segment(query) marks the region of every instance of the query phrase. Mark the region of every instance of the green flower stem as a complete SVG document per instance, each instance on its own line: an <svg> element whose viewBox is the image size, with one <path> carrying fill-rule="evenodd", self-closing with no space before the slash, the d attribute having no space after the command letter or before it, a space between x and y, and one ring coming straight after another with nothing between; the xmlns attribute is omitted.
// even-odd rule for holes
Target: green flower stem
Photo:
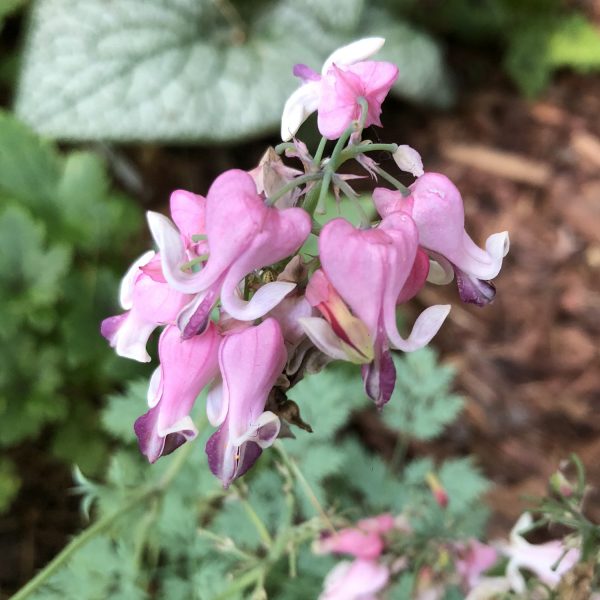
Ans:
<svg viewBox="0 0 600 600"><path fill-rule="evenodd" d="M336 533L336 529L318 500L311 486L295 462L288 454L283 443L279 440L275 442L274 446L279 453L287 467L289 468L299 482L311 504L312 504L318 514L329 529L334 533Z"/></svg>
<svg viewBox="0 0 600 600"><path fill-rule="evenodd" d="M229 598L237 596L237 593L247 588L254 583L260 581L264 576L265 565L261 565L253 568L237 578L220 594L214 600L225 600Z"/></svg>
<svg viewBox="0 0 600 600"><path fill-rule="evenodd" d="M102 517L78 535L45 567L11 598L11 600L23 600L35 592L63 566L72 555L97 535L105 531L123 515L151 499L164 493L184 465L194 447L193 443L188 443L177 454L167 470L157 484L141 490L134 494L116 510Z"/></svg>
<svg viewBox="0 0 600 600"><path fill-rule="evenodd" d="M395 178L380 167L376 166L374 169L378 175L385 179L400 191L404 197L410 196L410 190Z"/></svg>
<svg viewBox="0 0 600 600"><path fill-rule="evenodd" d="M280 155L284 153L286 149L295 149L295 145L291 142L283 142L274 147L276 154Z"/></svg>
<svg viewBox="0 0 600 600"><path fill-rule="evenodd" d="M284 195L298 186L309 182L318 180L322 178L324 174L320 173L312 173L300 176L295 178L287 184L281 187L273 196L269 197L266 201L267 205L273 206L277 200L284 196Z"/></svg>
<svg viewBox="0 0 600 600"><path fill-rule="evenodd" d="M244 497L239 487L234 486L241 504L249 519L253 524L264 546L269 550L273 545L273 540L265 524L249 502Z"/></svg>
<svg viewBox="0 0 600 600"><path fill-rule="evenodd" d="M362 143L357 145L346 148L340 155L341 164L346 161L356 157L357 155L369 152L379 151L388 152L392 154L398 150L398 144L385 144L381 143L373 144Z"/></svg>
<svg viewBox="0 0 600 600"><path fill-rule="evenodd" d="M313 160L313 164L316 168L320 163L328 140L323 136L320 141L317 149L314 156Z"/></svg>
<svg viewBox="0 0 600 600"><path fill-rule="evenodd" d="M359 119L351 124L343 133L336 143L330 158L324 169L324 175L315 211L319 214L324 214L326 209L325 205L326 197L332 177L342 163L340 157L348 140L353 133L362 132L367 117L368 109L368 104L365 98L361 97L357 100L361 108L361 114Z"/></svg>
<svg viewBox="0 0 600 600"><path fill-rule="evenodd" d="M232 540L228 538L224 538L207 529L202 528L198 528L197 532L199 536L205 537L214 542L216 548L220 551L229 553L235 555L240 559L252 563L256 562L256 557L249 554L238 548Z"/></svg>

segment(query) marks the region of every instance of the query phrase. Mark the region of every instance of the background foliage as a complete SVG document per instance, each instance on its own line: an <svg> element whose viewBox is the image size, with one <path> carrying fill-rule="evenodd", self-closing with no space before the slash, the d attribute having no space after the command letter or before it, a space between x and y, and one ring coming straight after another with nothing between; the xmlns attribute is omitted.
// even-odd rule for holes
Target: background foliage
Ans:
<svg viewBox="0 0 600 600"><path fill-rule="evenodd" d="M344 365L334 367L304 379L290 393L301 409L303 418L312 424L314 434L296 430L296 439L281 439L287 459L275 448L264 453L254 470L226 492L208 470L202 447L210 432L205 429L199 440L149 467L140 456L131 429L131 422L145 405L145 381L133 382L124 394L111 396L102 416L102 424L121 446L112 456L105 483L96 483L77 475L85 514L92 512L101 520L145 489L153 489L179 461L186 461L167 489L136 502L112 527L91 541L37 594L36 598L137 598L159 597L182 599L248 598L249 591L264 586L270 598L317 598L325 575L335 562L333 557L312 555L310 543L326 525L317 505L310 498L302 481L289 470L291 462L301 471L320 504L338 525L384 511L406 515L417 533L410 552L430 552L429 540L452 540L480 534L487 514L479 501L488 484L468 459L456 458L436 465L428 458L390 466L363 446L347 424L353 410L372 410L363 397L358 369ZM434 351L427 349L396 360L406 380L388 408L401 412L419 396L424 375L431 383L430 397L437 400L428 409L438 426L437 433L456 416L446 405L458 405L450 391L451 371L437 363ZM426 475L435 472L452 499L445 510L437 505L426 483ZM262 522L272 542L267 544L255 520ZM259 564L265 578L249 578ZM424 439L407 427L403 435ZM289 570L292 565L298 577L290 577ZM201 397L199 412L205 410ZM424 438L434 435L429 429Z"/></svg>
<svg viewBox="0 0 600 600"><path fill-rule="evenodd" d="M48 444L54 454L68 461L75 457L85 470L95 470L105 461L106 446L99 431L95 404L106 391L137 370L114 356L98 333L99 320L115 309L116 288L123 262L131 257L124 244L139 228L141 215L130 200L111 190L105 167L101 159L91 152L78 151L62 154L7 113L0 113L0 312L3 316L0 340L0 445L6 448L39 435L48 424L61 425L51 433ZM6 455L0 464L0 508L6 506L17 487L16 474Z"/></svg>

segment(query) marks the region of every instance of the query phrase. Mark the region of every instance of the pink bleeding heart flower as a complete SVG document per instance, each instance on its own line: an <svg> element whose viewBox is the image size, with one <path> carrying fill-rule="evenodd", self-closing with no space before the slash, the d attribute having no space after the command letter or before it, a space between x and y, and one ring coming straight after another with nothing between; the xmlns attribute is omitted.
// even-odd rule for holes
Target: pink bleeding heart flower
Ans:
<svg viewBox="0 0 600 600"><path fill-rule="evenodd" d="M329 139L338 139L353 121L359 119L362 110L358 101L361 97L366 100L368 109L365 123L365 127L372 125L382 126L380 120L381 106L388 93L398 76L398 68L393 63L377 61L364 61L342 68L333 64L322 80L321 95L318 110L318 127L321 134Z"/></svg>
<svg viewBox="0 0 600 600"><path fill-rule="evenodd" d="M313 317L302 317L299 322L309 336L318 347L333 358L345 360L359 364L370 363L374 359L373 340L367 326L358 318L353 315L340 296L329 281L323 271L319 269L312 275L306 290L306 299L311 305L319 310L325 319Z"/></svg>
<svg viewBox="0 0 600 600"><path fill-rule="evenodd" d="M101 333L120 356L147 363L151 360L146 348L149 337L158 326L173 323L182 309L190 300L191 296L172 289L161 276L160 259L153 251L149 251L134 262L122 280L120 288L120 304L127 312L102 320Z"/></svg>
<svg viewBox="0 0 600 600"><path fill-rule="evenodd" d="M539 544L530 544L520 532L530 529L533 523L533 519L530 513L524 513L519 519L511 531L509 544L501 543L497 544L501 553L509 559L506 569L506 576L510 583L513 590L519 594L524 594L527 588L525 580L520 570L524 569L535 574L541 582L553 589L558 585L563 575L572 568L579 561L580 551L575 548L568 549L562 541L557 540Z"/></svg>
<svg viewBox="0 0 600 600"><path fill-rule="evenodd" d="M260 324L229 335L224 338L219 351L219 364L222 380L209 394L207 409L209 420L213 425L220 426L207 442L206 449L210 469L222 482L224 487L228 487L233 480L242 475L253 465L264 449L274 442L279 432L280 424L278 417L273 413L264 409L269 394L286 363L286 350L280 328L276 320L269 317Z"/></svg>
<svg viewBox="0 0 600 600"><path fill-rule="evenodd" d="M395 71L394 80L397 75L397 68L389 63L375 63L386 67L377 67L376 72L371 72L368 67L355 67L379 51L385 42L384 38L374 37L359 40L335 50L325 61L320 75L302 63L294 66L293 73L303 81L302 85L294 91L285 104L281 124L281 136L284 141L292 139L304 121L315 111L329 111L333 109L337 111L334 116L339 121L340 111L345 111L347 121L341 131L350 125L356 111L358 97L370 95L370 116L372 123L378 123L380 106L389 88L383 93L382 83L384 71L388 78ZM345 71L350 68L355 69L346 76L348 83L340 79L340 92L336 95L336 69ZM374 75L373 81L363 79Z"/></svg>
<svg viewBox="0 0 600 600"><path fill-rule="evenodd" d="M408 215L397 213L385 218L379 227L366 230L358 229L342 218L334 219L325 225L320 236L319 247L322 269L332 286L352 312L365 326L373 343L373 359L362 367L366 393L381 407L389 400L395 384L395 369L389 351L390 347L406 351L414 351L426 345L437 332L449 311L449 305L440 305L427 308L418 318L409 337L405 340L398 332L396 321L396 303L415 264L418 242L416 226ZM315 327L312 321L303 318L302 323L309 336L322 351L336 358L342 358L339 354L332 355L331 335L336 333L331 327L324 333L326 326Z"/></svg>
<svg viewBox="0 0 600 600"><path fill-rule="evenodd" d="M389 581L390 573L388 568L372 560L358 559L352 562L346 561L338 563L327 576L324 583L324 589L318 600L376 600L376 594L384 589Z"/></svg>
<svg viewBox="0 0 600 600"><path fill-rule="evenodd" d="M498 552L491 546L485 544L473 538L467 541L454 544L452 550L455 557L455 564L456 570L461 579L464 592L469 592L477 586L483 578L482 575L488 570L495 565L499 557Z"/></svg>
<svg viewBox="0 0 600 600"><path fill-rule="evenodd" d="M416 223L419 233L419 242L443 268L448 266L456 275L460 296L463 301L481 306L490 302L495 297L495 288L489 281L498 275L509 248L508 232L495 233L487 239L485 251L478 247L464 230L464 208L462 198L456 186L444 175L435 173L426 173L410 186L411 195L404 198L401 193L378 187L373 193L373 199L382 218L399 210L410 215ZM445 276L443 283L449 281Z"/></svg>
<svg viewBox="0 0 600 600"><path fill-rule="evenodd" d="M211 323L203 334L187 339L182 339L179 329L175 326L167 326L161 335L158 346L160 365L151 378L148 394L150 410L136 420L134 428L142 452L152 464L161 456L171 453L182 444L197 437L197 430L190 416L191 411L198 395L218 374L218 352L220 337L215 326Z"/></svg>
<svg viewBox="0 0 600 600"><path fill-rule="evenodd" d="M151 230L163 258L163 271L166 279L173 288L182 292L196 294L196 309L208 315L220 295L223 308L233 318L245 321L253 320L263 316L277 304L295 287L295 283L275 281L261 286L247 302L240 298L239 286L246 276L255 270L282 260L295 252L310 234L311 218L302 208L290 208L281 210L265 205L264 200L257 192L255 183L249 174L240 170L230 170L218 177L212 185L207 196L206 219L206 231L209 253L208 261L199 272L192 272L185 268L187 260L185 247L182 243L177 230L167 218L157 213L148 212L148 219Z"/></svg>
<svg viewBox="0 0 600 600"><path fill-rule="evenodd" d="M383 535L395 527L395 521L391 514L386 513L378 516L360 520L355 527L342 529L333 534L328 533L315 543L313 549L317 554L334 553L350 554L356 558L372 560L378 558L384 550L385 544Z"/></svg>

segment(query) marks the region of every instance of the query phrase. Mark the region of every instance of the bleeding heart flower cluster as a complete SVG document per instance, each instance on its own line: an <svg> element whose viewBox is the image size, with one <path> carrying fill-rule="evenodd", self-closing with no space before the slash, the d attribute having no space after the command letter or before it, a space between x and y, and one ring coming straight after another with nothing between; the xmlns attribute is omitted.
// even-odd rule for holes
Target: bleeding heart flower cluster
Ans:
<svg viewBox="0 0 600 600"><path fill-rule="evenodd" d="M338 49L326 60L320 75L301 64L293 69L303 82L286 103L282 119L283 143L267 152L256 169L249 172L233 169L222 173L211 185L206 197L185 191L175 191L170 198L171 218L149 211L147 220L158 250L146 253L132 265L122 281L120 299L125 312L102 322L102 332L119 355L143 362L151 361L145 346L156 328L163 327L158 344L160 364L149 381L148 411L135 422L135 429L142 451L151 463L198 435L190 414L198 394L207 387L207 418L217 429L205 446L210 467L226 486L249 469L261 454L292 423L306 428L294 403L286 398L287 391L307 373L316 372L334 358L362 365L365 393L381 408L391 397L396 377L390 350L413 351L425 346L437 332L451 308L446 305L431 306L421 313L407 338L398 333L396 307L412 299L428 281L441 284L456 278L461 299L482 306L495 296L490 280L497 276L508 248L507 232L490 236L483 250L465 233L463 203L459 191L445 175L424 172L419 154L408 146L374 143L362 138L365 126L380 125L381 104L399 74L395 65L366 60L384 44L381 38L368 38ZM337 201L357 202L357 195L348 182L355 176L337 172L345 162L355 159L372 176L393 183L394 189L376 187L371 197L378 216L374 222L364 214L359 227L340 217L319 225L313 215L322 214L331 190ZM316 110L323 139L313 157L302 142L294 137L306 117ZM374 152L390 152L399 168L415 175L416 181L407 189L367 154ZM318 255L310 255L302 249L310 235L318 236ZM302 171L283 164L282 155L301 161ZM337 140L330 157L323 157L328 140Z"/></svg>
<svg viewBox="0 0 600 600"><path fill-rule="evenodd" d="M531 545L521 534L531 528L533 520L529 513L524 513L512 529L509 541L501 540L486 544L473 538L459 542L443 542L430 549L429 563L417 571L413 598L417 600L437 600L445 597L449 585L458 585L467 600L480 600L496 598L511 591L520 594L526 594L527 586L522 570L533 574L539 582L554 590L562 578L580 559L580 551L560 540ZM362 600L366 598L375 598L397 578L414 567L415 557L409 557L410 539L414 534L408 518L403 515L393 516L386 513L358 521L354 526L342 529L334 533L325 533L313 546L314 553L321 554L348 555L354 559L340 561L326 577L320 600ZM488 575L487 571L496 571L494 576Z"/></svg>

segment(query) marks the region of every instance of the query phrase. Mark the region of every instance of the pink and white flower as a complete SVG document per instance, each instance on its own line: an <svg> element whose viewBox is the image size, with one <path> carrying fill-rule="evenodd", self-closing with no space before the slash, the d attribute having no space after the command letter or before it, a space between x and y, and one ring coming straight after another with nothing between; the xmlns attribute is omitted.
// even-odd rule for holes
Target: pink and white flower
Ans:
<svg viewBox="0 0 600 600"><path fill-rule="evenodd" d="M398 212L384 219L379 227L366 230L358 229L342 218L334 219L325 225L320 235L319 246L321 265L327 279L356 319L361 321L369 335L373 350L372 357L365 353L363 372L366 393L381 407L389 400L395 384L395 370L389 351L389 347L406 351L414 351L426 345L438 331L449 311L449 305L440 305L427 308L418 318L409 337L405 340L398 331L396 320L396 304L413 269L417 255L418 235L414 222L405 214ZM342 358L341 350L351 346L346 340L357 339L355 321L351 318L346 321L353 326L342 330L343 336L339 336L328 321L318 322L314 318L301 320L303 327L315 345L334 358ZM344 322L336 321L343 327ZM336 314L344 314L339 309Z"/></svg>
<svg viewBox="0 0 600 600"><path fill-rule="evenodd" d="M504 258L509 251L509 238L507 232L493 234L487 239L485 250L478 247L464 229L464 208L462 198L457 188L446 176L435 173L425 173L410 186L411 195L403 197L401 193L383 188L376 188L373 193L373 199L380 215L384 218L396 212L403 212L411 216L418 229L420 246L430 253L432 259L440 265L444 271L436 283L448 283L456 275L460 296L463 301L481 306L490 302L495 297L495 287L489 282L498 275Z"/></svg>
<svg viewBox="0 0 600 600"><path fill-rule="evenodd" d="M220 337L215 326L211 323L204 333L187 339L182 339L179 329L175 325L166 326L159 340L159 353L160 365L151 378L148 394L150 410L136 420L134 428L142 452L152 464L161 456L168 454L187 441L194 439L197 435L197 430L190 416L195 400L204 387L218 374L218 352Z"/></svg>
<svg viewBox="0 0 600 600"><path fill-rule="evenodd" d="M279 418L273 413L264 409L269 394L286 363L287 355L284 342L279 325L275 319L269 318L260 324L226 336L221 344L219 352L220 384L214 387L208 398L207 412L211 424L220 427L205 444L210 470L228 487L233 480L242 475L252 466L265 448L270 446L276 439L280 428Z"/></svg>
<svg viewBox="0 0 600 600"><path fill-rule="evenodd" d="M294 74L302 79L303 83L289 98L284 107L281 125L281 136L284 141L290 140L309 115L318 110L318 125L320 133L329 139L337 139L354 120L358 119L361 111L358 99L362 97L367 101L368 109L365 125L381 125L380 119L381 105L398 75L398 68L393 63L364 60L377 52L386 41L382 38L375 37L362 39L340 48L333 52L324 63L320 74L301 64L294 66Z"/></svg>
<svg viewBox="0 0 600 600"><path fill-rule="evenodd" d="M352 562L346 561L338 563L325 579L323 591L318 600L376 600L378 592L382 591L388 583L390 574L388 568L372 560L358 559Z"/></svg>
<svg viewBox="0 0 600 600"><path fill-rule="evenodd" d="M197 272L187 268L188 257L178 231L169 219L157 213L149 212L148 219L151 230L163 258L163 271L166 279L173 288L183 293L196 294L195 308L207 316L220 296L223 309L236 320L250 321L263 316L275 306L295 287L294 283L276 281L262 285L247 302L241 299L240 285L248 274L288 257L298 249L309 235L311 227L311 218L302 208L289 208L281 210L266 205L257 191L255 182L249 174L240 170L229 170L218 177L209 189L206 206L206 233L209 255L205 265Z"/></svg>

